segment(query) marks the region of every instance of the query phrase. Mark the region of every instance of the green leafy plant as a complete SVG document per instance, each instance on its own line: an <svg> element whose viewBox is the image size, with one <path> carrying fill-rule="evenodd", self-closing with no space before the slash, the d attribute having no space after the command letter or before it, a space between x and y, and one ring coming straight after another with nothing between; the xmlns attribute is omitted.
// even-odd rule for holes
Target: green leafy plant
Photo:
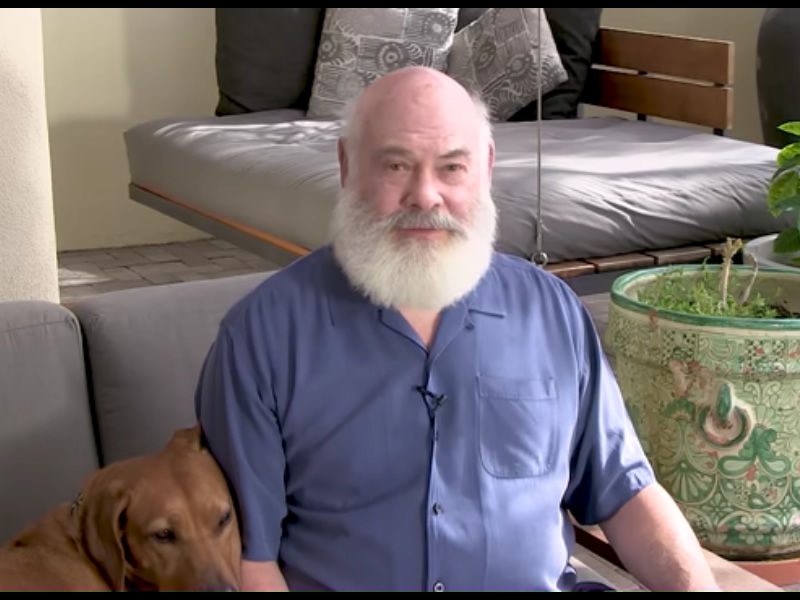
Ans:
<svg viewBox="0 0 800 600"><path fill-rule="evenodd" d="M800 141L794 141L782 148L776 158L777 168L769 183L767 197L767 208L773 216L792 211L797 213L797 219L795 224L779 233L773 243L773 251L777 254L786 255L800 252ZM800 137L800 121L791 121L782 124L777 128L791 135ZM800 256L792 257L792 262L800 264Z"/></svg>
<svg viewBox="0 0 800 600"><path fill-rule="evenodd" d="M733 257L744 247L741 239L728 239L723 250L723 262L719 268L709 269L705 261L697 273L687 273L684 268L677 266L661 272L637 293L637 299L657 310L668 310L697 315L737 318L800 318L798 314L788 311L779 301L780 292L776 292L776 298L771 301L752 289L759 271L756 263L752 268L732 269Z"/></svg>

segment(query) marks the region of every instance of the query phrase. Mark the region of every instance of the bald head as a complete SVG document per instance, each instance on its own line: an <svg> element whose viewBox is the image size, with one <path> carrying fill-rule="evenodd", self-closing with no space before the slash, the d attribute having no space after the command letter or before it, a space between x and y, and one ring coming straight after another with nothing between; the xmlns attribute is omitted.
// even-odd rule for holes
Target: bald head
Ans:
<svg viewBox="0 0 800 600"><path fill-rule="evenodd" d="M366 134L381 137L391 135L393 129L404 126L421 128L430 125L444 127L461 128L465 134L474 133L477 137L477 143L485 146L491 142L491 128L487 109L479 97L471 94L460 84L449 76L437 70L425 67L407 67L392 72L382 77L369 86L349 104L345 120L344 141L350 154L356 154L362 136Z"/></svg>

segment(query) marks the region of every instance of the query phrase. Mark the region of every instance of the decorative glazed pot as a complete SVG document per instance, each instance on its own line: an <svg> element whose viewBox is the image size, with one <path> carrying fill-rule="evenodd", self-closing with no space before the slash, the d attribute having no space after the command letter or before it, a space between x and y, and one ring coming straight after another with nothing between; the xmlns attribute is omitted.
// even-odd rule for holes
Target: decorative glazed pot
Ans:
<svg viewBox="0 0 800 600"><path fill-rule="evenodd" d="M727 559L745 561L786 558L800 555L800 319L788 318L772 319L709 317L669 311L657 311L637 300L637 292L669 267L640 270L619 277L612 286L608 325L603 341L635 427L659 479L680 506L705 548ZM800 312L800 271L761 268L754 290L771 299L778 289L789 311ZM682 266L684 278L701 275L701 265Z"/></svg>
<svg viewBox="0 0 800 600"><path fill-rule="evenodd" d="M763 267L788 268L792 268L800 270L800 252L792 254L778 254L773 251L773 244L778 234L770 234L748 241L745 245L744 252L753 255L757 260L759 265Z"/></svg>

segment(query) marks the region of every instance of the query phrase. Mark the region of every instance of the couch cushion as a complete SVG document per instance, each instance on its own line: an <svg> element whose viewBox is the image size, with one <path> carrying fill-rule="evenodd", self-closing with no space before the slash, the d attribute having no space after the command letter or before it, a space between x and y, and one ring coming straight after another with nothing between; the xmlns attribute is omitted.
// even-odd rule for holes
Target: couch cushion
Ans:
<svg viewBox="0 0 800 600"><path fill-rule="evenodd" d="M77 319L61 305L40 301L21 301L0 304L0 455L0 543L61 502L72 500L84 480L98 465L93 433L80 330Z"/></svg>
<svg viewBox="0 0 800 600"><path fill-rule="evenodd" d="M175 430L195 423L194 396L196 383L203 360L216 334L219 321L234 302L269 275L260 273L126 290L84 298L70 306L81 322L87 344L88 358L92 374L92 394L98 421L101 456L104 464L133 456L152 453L160 449Z"/></svg>
<svg viewBox="0 0 800 600"><path fill-rule="evenodd" d="M216 112L217 116L276 109L306 109L310 92L321 23L324 15L324 8L216 8L216 53L215 62L219 96Z"/></svg>

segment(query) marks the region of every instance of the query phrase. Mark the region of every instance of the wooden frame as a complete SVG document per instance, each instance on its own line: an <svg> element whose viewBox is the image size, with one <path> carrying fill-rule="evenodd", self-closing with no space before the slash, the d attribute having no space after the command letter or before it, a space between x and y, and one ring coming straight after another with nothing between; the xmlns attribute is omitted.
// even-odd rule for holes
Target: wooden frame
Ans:
<svg viewBox="0 0 800 600"><path fill-rule="evenodd" d="M732 129L733 123L734 44L730 42L682 36L649 33L613 28L601 28L596 47L595 56L584 94L583 103L634 113L642 118L655 117L710 128L719 133Z"/></svg>
<svg viewBox="0 0 800 600"><path fill-rule="evenodd" d="M639 120L659 118L685 125L711 129L715 134L723 135L733 127L734 43L725 41L603 27L599 31L593 62L582 98L583 104L635 114ZM680 263L689 263L718 258L718 249L723 239L712 243L671 249L647 251L614 256L593 257L548 265L546 269L567 280L592 277L599 283L586 289L586 293L593 293L607 287L610 281L621 272L631 269Z"/></svg>
<svg viewBox="0 0 800 600"><path fill-rule="evenodd" d="M583 104L632 113L639 119L662 118L693 127L706 127L721 135L732 128L733 112L734 47L731 42L601 27L590 74L581 100ZM156 189L143 187L132 181L129 194L132 199L208 233L231 241L279 264L284 264L309 252L295 244L249 226L196 208L176 198L171 198ZM665 250L646 251L616 256L588 257L584 259L550 264L547 269L570 283L578 293L588 294L606 290L614 278L626 270L649 266L702 261L716 256L715 248L723 239L713 243Z"/></svg>

